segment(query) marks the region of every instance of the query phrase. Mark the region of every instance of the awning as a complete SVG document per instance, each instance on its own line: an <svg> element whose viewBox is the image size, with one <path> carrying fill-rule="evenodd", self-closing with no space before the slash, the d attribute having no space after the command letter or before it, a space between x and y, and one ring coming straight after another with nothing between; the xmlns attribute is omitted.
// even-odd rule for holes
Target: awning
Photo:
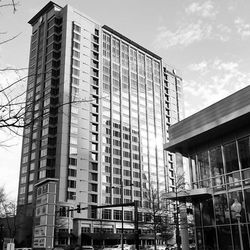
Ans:
<svg viewBox="0 0 250 250"><path fill-rule="evenodd" d="M209 188L199 188L197 189L185 190L175 193L177 192L172 192L168 193L163 197L170 200L177 200L183 202L194 202L198 201L205 200L212 197L212 190Z"/></svg>

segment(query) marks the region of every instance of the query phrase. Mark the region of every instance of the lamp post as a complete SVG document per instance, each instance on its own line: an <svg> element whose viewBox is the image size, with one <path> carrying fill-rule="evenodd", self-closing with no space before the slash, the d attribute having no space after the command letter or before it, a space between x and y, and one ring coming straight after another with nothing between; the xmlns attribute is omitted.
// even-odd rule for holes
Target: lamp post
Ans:
<svg viewBox="0 0 250 250"><path fill-rule="evenodd" d="M244 250L242 236L241 228L240 219L241 215L240 215L242 207L241 203L239 203L237 199L234 199L234 203L232 204L231 209L234 213L235 211L235 216L237 220L239 233L240 243L240 249L243 250Z"/></svg>
<svg viewBox="0 0 250 250"><path fill-rule="evenodd" d="M120 194L121 192L121 197L120 204L122 204L121 209L121 239L120 237L121 250L124 250L123 237L124 239L124 222L123 215L124 211L123 204L123 180L120 181L120 187L121 189ZM116 188L116 186L112 186L112 190L114 188Z"/></svg>
<svg viewBox="0 0 250 250"><path fill-rule="evenodd" d="M121 231L122 229L121 234L121 249L124 250L123 240L124 232L124 220L123 216L124 218L123 212L124 214L124 209L122 205L122 210L121 221L122 227ZM121 202L123 205L123 191L124 193L123 188L123 180L121 180Z"/></svg>

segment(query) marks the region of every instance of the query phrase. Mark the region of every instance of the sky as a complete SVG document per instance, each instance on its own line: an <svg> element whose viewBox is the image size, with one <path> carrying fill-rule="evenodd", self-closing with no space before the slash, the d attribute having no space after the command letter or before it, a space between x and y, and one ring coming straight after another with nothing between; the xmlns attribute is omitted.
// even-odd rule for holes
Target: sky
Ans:
<svg viewBox="0 0 250 250"><path fill-rule="evenodd" d="M83 0L57 0L56 3L61 6L69 4L92 18L101 24L106 24L139 44L159 55L170 65L174 66L180 72L183 79L185 114L188 116L212 104L246 86L250 84L250 17L249 13L250 1L244 0L184 0ZM0 46L0 68L8 67L21 68L27 67L28 63L31 28L27 22L49 1L41 0L20 0L15 14L11 8L0 8L0 41L9 37L19 34L17 38ZM0 186L4 186L10 198L16 199L17 194L21 148L21 137L13 136L9 141L9 147L0 147ZM0 74L0 85L7 79L9 83L16 77L11 73ZM8 0L3 0L0 4L8 2Z"/></svg>

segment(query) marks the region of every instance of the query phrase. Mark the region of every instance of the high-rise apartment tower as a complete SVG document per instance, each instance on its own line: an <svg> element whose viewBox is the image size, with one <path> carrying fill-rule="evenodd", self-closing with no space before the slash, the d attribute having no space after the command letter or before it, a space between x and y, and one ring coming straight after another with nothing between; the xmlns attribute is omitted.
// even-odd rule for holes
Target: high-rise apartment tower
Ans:
<svg viewBox="0 0 250 250"><path fill-rule="evenodd" d="M19 218L23 229L19 233L18 241L27 246L31 243L34 248L51 248L57 245L65 245L74 240L81 244L99 244L101 232L108 234L105 244L115 244L122 229L128 234L124 240L129 241L129 234L133 232L133 208L129 207L104 208L96 210L94 206L136 202L139 208L147 205L143 197L144 191L153 186L160 191L171 189L173 166L172 154L163 152L163 144L168 141L168 126L180 120L182 113L182 80L176 71L165 63L162 58L124 36L106 25L102 25L69 6L61 7L51 1L35 15L29 22L32 26L32 30L27 91L27 103L26 126L24 130L18 199ZM67 210L78 208L88 208L80 212ZM139 220L144 216L139 210Z"/></svg>

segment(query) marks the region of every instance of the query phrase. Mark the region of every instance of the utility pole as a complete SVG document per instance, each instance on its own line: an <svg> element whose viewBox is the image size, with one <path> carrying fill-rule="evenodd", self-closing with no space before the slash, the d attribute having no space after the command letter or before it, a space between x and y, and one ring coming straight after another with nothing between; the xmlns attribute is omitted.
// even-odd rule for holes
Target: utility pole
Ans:
<svg viewBox="0 0 250 250"><path fill-rule="evenodd" d="M135 235L135 240L136 250L139 250L139 235L138 220L138 207L136 202L134 202L134 219Z"/></svg>
<svg viewBox="0 0 250 250"><path fill-rule="evenodd" d="M124 234L124 209L122 205L122 209L121 222L122 226L121 231L121 249L124 250L123 238ZM121 202L123 205L123 180L121 180Z"/></svg>

